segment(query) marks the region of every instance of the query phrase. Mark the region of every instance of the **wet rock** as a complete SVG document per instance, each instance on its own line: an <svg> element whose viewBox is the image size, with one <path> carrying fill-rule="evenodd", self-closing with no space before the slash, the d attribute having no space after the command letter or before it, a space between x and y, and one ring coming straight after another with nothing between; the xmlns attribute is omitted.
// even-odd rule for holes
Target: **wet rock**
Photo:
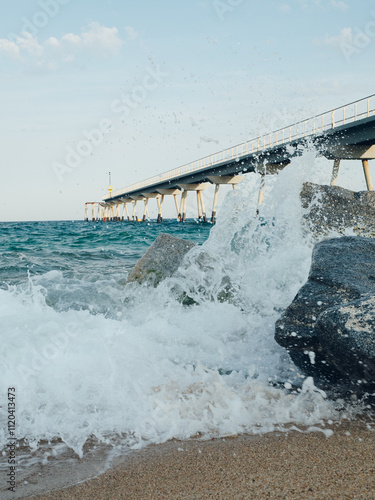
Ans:
<svg viewBox="0 0 375 500"><path fill-rule="evenodd" d="M185 255L191 248L195 246L193 242L176 237L169 234L162 233L156 239L147 251L139 261L130 273L128 277L129 282L137 282L141 283L148 282L155 286L164 279L171 276L180 266Z"/></svg>
<svg viewBox="0 0 375 500"><path fill-rule="evenodd" d="M375 191L364 191L356 192L336 186L318 185L311 183L305 183L300 194L302 206L306 211L304 217L305 223L310 232L318 236L328 234L332 231L336 231L340 234L345 234L347 229L352 229L354 233L358 235L375 236Z"/></svg>
<svg viewBox="0 0 375 500"><path fill-rule="evenodd" d="M375 341L375 332L371 310L373 303L372 298L375 294L375 240L362 237L343 237L322 241L316 245L313 252L312 263L307 283L301 288L291 304L276 324L275 338L278 343L287 349L295 364L307 375L313 376L317 379L339 382L343 380L357 383L358 379L366 379L366 383L375 384L374 357L370 347ZM344 354L346 348L353 352Z"/></svg>
<svg viewBox="0 0 375 500"><path fill-rule="evenodd" d="M375 294L365 296L355 301L328 309L320 315L315 327L320 344L324 346L325 353L330 362L343 374L355 382L362 384L366 387L375 383Z"/></svg>

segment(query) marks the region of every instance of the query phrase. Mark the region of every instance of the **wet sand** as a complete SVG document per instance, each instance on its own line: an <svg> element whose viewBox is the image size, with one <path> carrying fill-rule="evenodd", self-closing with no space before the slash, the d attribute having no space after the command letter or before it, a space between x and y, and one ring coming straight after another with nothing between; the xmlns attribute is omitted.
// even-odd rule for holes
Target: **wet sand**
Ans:
<svg viewBox="0 0 375 500"><path fill-rule="evenodd" d="M375 423L371 420L366 421L344 422L324 427L335 431L329 438L322 432L301 433L296 431L285 433L277 432L260 436L243 436L205 441L194 440L186 441L175 441L149 447L133 454L122 463L96 478L72 487L28 498L40 500L175 499L207 499L211 498L234 499L364 499L368 500L375 499Z"/></svg>

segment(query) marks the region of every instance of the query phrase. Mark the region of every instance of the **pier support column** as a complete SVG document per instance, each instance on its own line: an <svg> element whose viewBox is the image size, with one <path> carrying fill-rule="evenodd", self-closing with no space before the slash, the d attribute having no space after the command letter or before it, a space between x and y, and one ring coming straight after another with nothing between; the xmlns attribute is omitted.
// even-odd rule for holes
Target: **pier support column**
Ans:
<svg viewBox="0 0 375 500"><path fill-rule="evenodd" d="M368 191L372 191L374 190L371 177L369 166L369 163L367 159L363 159L362 162L364 172L367 188Z"/></svg>
<svg viewBox="0 0 375 500"><path fill-rule="evenodd" d="M179 184L178 187L183 190L181 198L181 204L180 209L181 219L183 222L186 218L187 195L188 191L197 191L197 198L198 202L202 208L205 218L205 212L204 207L203 200L202 196L198 194L200 192L210 186L210 182L203 182L205 183Z"/></svg>
<svg viewBox="0 0 375 500"><path fill-rule="evenodd" d="M181 196L180 213L180 221L183 222L185 221L186 217L187 196L187 190L184 190Z"/></svg>
<svg viewBox="0 0 375 500"><path fill-rule="evenodd" d="M84 217L85 222L88 222L88 205L86 202L85 207L85 219Z"/></svg>
<svg viewBox="0 0 375 500"><path fill-rule="evenodd" d="M204 204L203 195L202 191L200 190L196 192L200 202L200 205L202 213L203 222L207 222L206 212Z"/></svg>
<svg viewBox="0 0 375 500"><path fill-rule="evenodd" d="M125 202L124 202L122 218L122 220L125 220L125 212L126 214L128 222L130 219L127 207L127 203Z"/></svg>
<svg viewBox="0 0 375 500"><path fill-rule="evenodd" d="M157 192L142 192L144 193L140 193L140 195L138 199L143 201L144 203L144 212L142 220L143 222L147 219L146 218L150 219L150 216L148 208L149 200L155 198L157 199L160 198L160 194Z"/></svg>
<svg viewBox="0 0 375 500"><path fill-rule="evenodd" d="M159 188L161 189L156 189L156 191L159 195L163 195L162 196L160 207L162 207L164 199L164 196L171 195L173 195L176 209L177 217L178 220L181 220L181 216L179 208L179 204L177 199L177 195L181 194L181 190L176 188L169 189L165 189ZM160 222L164 219L162 219L158 221ZM159 203L158 201L158 205L159 207Z"/></svg>
<svg viewBox="0 0 375 500"><path fill-rule="evenodd" d="M120 217L120 203L116 203L116 214L115 219L116 221L120 221L121 220Z"/></svg>
<svg viewBox="0 0 375 500"><path fill-rule="evenodd" d="M144 209L143 218L143 222L145 221L148 216L149 219L148 206L148 200L149 202L148 198L145 198L144 201Z"/></svg>
<svg viewBox="0 0 375 500"><path fill-rule="evenodd" d="M200 192L198 191L196 192L197 196L197 201L198 217L198 221L201 221L202 217L201 205L200 200Z"/></svg>
<svg viewBox="0 0 375 500"><path fill-rule="evenodd" d="M164 195L161 195L161 198L159 197L156 198L157 202L158 210L157 223L159 223L163 222L162 210L164 199Z"/></svg>
<svg viewBox="0 0 375 500"><path fill-rule="evenodd" d="M95 216L95 203L92 203L92 220L94 223L96 219Z"/></svg>
<svg viewBox="0 0 375 500"><path fill-rule="evenodd" d="M187 199L188 191L186 191L186 195L184 190L184 192L185 196L184 197L184 202L182 214L182 222L184 222L186 218L187 203Z"/></svg>
<svg viewBox="0 0 375 500"><path fill-rule="evenodd" d="M136 210L137 200L133 200L132 202L133 206L132 219L133 221L137 221L136 212Z"/></svg>
<svg viewBox="0 0 375 500"><path fill-rule="evenodd" d="M177 199L177 195L176 194L172 195L174 196L175 206L176 206L177 218L179 220L181 220L181 214L178 203ZM182 198L182 195L181 196Z"/></svg>
<svg viewBox="0 0 375 500"><path fill-rule="evenodd" d="M211 223L213 223L215 222L216 212L216 208L218 200L218 196L219 192L220 184L215 184L215 189L213 203L211 219Z"/></svg>
<svg viewBox="0 0 375 500"><path fill-rule="evenodd" d="M238 184L244 180L244 175L226 175L220 176L208 176L208 180L215 185L215 189L213 202L211 219L211 223L215 223L216 213L216 208L218 201L218 197L220 185L232 185L232 189L236 189L237 184Z"/></svg>
<svg viewBox="0 0 375 500"><path fill-rule="evenodd" d="M130 221L130 218L127 206L127 203L125 203L125 210L127 217L128 221Z"/></svg>
<svg viewBox="0 0 375 500"><path fill-rule="evenodd" d="M331 182L330 186L334 186L336 185L339 171L340 163L340 159L335 159L334 162L332 173Z"/></svg>
<svg viewBox="0 0 375 500"><path fill-rule="evenodd" d="M259 193L258 198L258 207L256 213L258 216L259 214L259 210L261 205L263 201L264 192L265 186L265 174L261 174L261 180Z"/></svg>

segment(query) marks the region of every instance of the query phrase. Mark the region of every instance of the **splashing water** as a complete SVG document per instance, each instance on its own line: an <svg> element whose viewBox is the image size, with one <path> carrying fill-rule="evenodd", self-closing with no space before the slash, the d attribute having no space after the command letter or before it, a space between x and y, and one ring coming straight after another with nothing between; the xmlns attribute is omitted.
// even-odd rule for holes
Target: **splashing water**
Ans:
<svg viewBox="0 0 375 500"><path fill-rule="evenodd" d="M93 241L89 238L70 250L72 255L59 256L59 265L54 264L0 289L0 312L3 340L0 349L0 359L3 387L15 386L17 395L17 438L25 438L34 449L41 440L59 438L82 457L84 443L90 438L137 447L177 438L224 436L240 433L264 433L294 425L316 426L328 419L339 419L342 415L342 402L329 401L310 379L305 380L273 338L275 322L307 278L311 259L312 241L302 234L299 192L304 181L327 182L327 170L308 152L279 174L268 179L260 217L255 216L259 178L254 175L247 176L246 181L226 197L207 241L191 250L176 275L162 282L157 288L125 283L126 273L131 266L124 264L126 252L130 253L132 237L112 233L112 240L126 246L126 250L113 252L104 259L99 258L100 248L105 252L105 243L101 239L96 246L98 253L92 251ZM6 413L4 407L0 412L0 443L3 448L7 443ZM73 261L83 253L92 266L89 273Z"/></svg>

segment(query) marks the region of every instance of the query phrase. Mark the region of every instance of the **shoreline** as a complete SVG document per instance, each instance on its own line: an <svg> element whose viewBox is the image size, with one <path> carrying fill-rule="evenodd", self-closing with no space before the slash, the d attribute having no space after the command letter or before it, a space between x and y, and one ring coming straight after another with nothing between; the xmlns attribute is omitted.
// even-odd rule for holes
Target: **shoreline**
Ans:
<svg viewBox="0 0 375 500"><path fill-rule="evenodd" d="M117 461L111 468L97 477L66 488L23 497L38 500L53 500L160 499L249 498L272 498L299 499L303 498L358 499L375 499L375 421L369 417L355 420L335 422L312 432L299 432L295 430L258 435L242 435L205 441L193 439L186 441L173 440L163 444L149 446ZM329 438L324 432L330 429L334 432Z"/></svg>

